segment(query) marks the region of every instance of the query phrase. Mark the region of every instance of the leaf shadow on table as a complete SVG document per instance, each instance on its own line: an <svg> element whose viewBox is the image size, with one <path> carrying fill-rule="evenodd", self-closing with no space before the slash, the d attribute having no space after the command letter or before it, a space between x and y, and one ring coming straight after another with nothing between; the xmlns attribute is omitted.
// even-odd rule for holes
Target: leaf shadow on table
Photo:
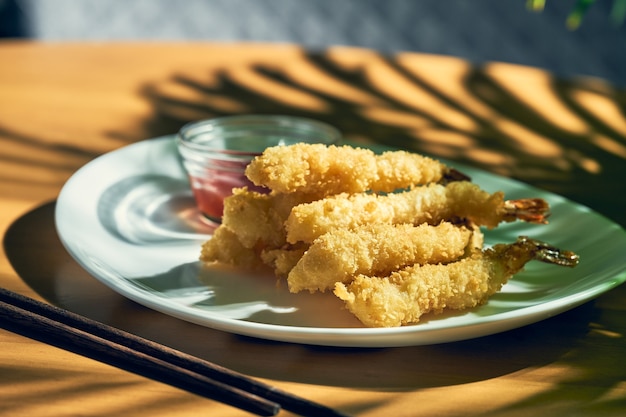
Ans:
<svg viewBox="0 0 626 417"><path fill-rule="evenodd" d="M576 395L570 388L589 379L602 382L603 386L598 387L596 401L621 382L622 373L616 369L614 359L626 349L624 323L609 315L620 311L608 308L600 317L593 301L560 315L526 327L476 339L438 345L392 348L343 348L312 346L277 342L233 335L185 322L140 306L117 294L89 275L65 251L54 229L54 203L49 203L27 213L12 225L4 239L4 248L13 267L27 285L48 301L63 308L211 361L251 376L284 381L359 389L374 389L383 392L401 392L424 388L454 386L489 380L554 364L567 369L562 380L553 381L552 390L538 394L536 398L527 399L529 409L538 402L577 400ZM624 288L620 287L600 299L616 302L624 296ZM18 248L31 247L31 256L26 259ZM102 388L102 384L90 384L94 390ZM22 382L28 383L28 374L24 373ZM67 377L73 377L69 368Z"/></svg>
<svg viewBox="0 0 626 417"><path fill-rule="evenodd" d="M623 225L626 221L624 212L626 185L621 179L626 177L626 93L595 79L561 80L534 69L496 64L472 65L449 57L433 63L410 54L390 57L369 52L345 62L340 52L304 53L290 65L257 62L228 68L207 68L205 72L174 73L170 79L147 83L140 92L153 108L152 116L131 129L150 137L176 132L184 123L201 119L242 113L294 115L322 120L337 126L347 139L358 143L383 145L407 149L478 167L494 173L514 178L565 196L595 209ZM539 91L536 95L526 95L525 91ZM119 132L110 132L115 136L125 136Z"/></svg>
<svg viewBox="0 0 626 417"><path fill-rule="evenodd" d="M98 156L98 153L77 145L68 145L21 133L0 125L0 163L3 168L0 172L0 194L7 194L13 197L26 200L46 189L60 187L66 179L82 165ZM20 169L12 169L18 165Z"/></svg>

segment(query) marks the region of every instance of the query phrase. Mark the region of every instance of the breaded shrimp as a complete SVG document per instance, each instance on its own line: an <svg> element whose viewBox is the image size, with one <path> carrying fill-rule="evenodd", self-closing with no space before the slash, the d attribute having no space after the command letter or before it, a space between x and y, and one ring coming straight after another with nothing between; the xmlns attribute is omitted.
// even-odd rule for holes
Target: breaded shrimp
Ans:
<svg viewBox="0 0 626 417"><path fill-rule="evenodd" d="M376 192L391 192L397 189L408 188L417 185L448 180L469 179L462 174L449 168L440 161L417 154L401 151L391 151L378 155L368 149L341 146L317 144L296 144L289 146L277 146L266 149L262 155L255 158L246 168L246 175L255 185L267 187L276 192L285 193L300 192L312 194L317 193L319 198L340 193L357 193L370 190Z"/></svg>
<svg viewBox="0 0 626 417"><path fill-rule="evenodd" d="M304 202L312 201L313 197L299 193L283 194L264 194L244 188L233 189L233 195L224 199L224 212L221 225L228 228L237 236L244 247L249 248L281 248L286 242L286 232L284 228L284 224L294 206Z"/></svg>
<svg viewBox="0 0 626 417"><path fill-rule="evenodd" d="M578 265L578 256L572 252L559 250L544 243L521 236L514 244L499 244L471 256L446 265L438 264L416 265L394 272L385 278L361 275L357 276L350 284L336 283L334 293L345 302L347 307L364 325L371 327L394 327L418 322L422 315L429 312L440 313L445 309L467 309L483 304L495 293L515 274L522 270L527 262L535 260L571 267Z"/></svg>
<svg viewBox="0 0 626 417"><path fill-rule="evenodd" d="M288 275L288 285L291 292L306 290L312 292L333 289L336 282L349 283L355 275L361 274L370 275L385 275L412 264L443 263L454 261L465 254L471 241L471 231L465 227L445 222L435 226L424 224L417 226L410 224L391 225L387 224L378 224L363 226L352 230L336 229L316 239Z"/></svg>
<svg viewBox="0 0 626 417"><path fill-rule="evenodd" d="M379 223L396 224L405 223L418 224L422 223L437 224L442 221L456 219L466 219L479 226L493 228L502 222L510 222L518 219L538 223L544 223L549 211L548 203L540 199L504 200L504 193L500 192L490 194L473 183L462 181L446 185L432 184L403 192L384 195L368 194L340 194L294 207L286 221L287 241L293 243L298 241L311 242L316 238L332 230L339 228L353 229L361 225Z"/></svg>

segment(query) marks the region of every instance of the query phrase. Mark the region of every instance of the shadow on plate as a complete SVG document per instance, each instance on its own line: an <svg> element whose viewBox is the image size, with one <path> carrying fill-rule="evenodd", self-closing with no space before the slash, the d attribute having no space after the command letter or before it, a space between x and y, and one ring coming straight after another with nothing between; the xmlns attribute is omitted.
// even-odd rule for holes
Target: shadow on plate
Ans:
<svg viewBox="0 0 626 417"><path fill-rule="evenodd" d="M191 192L187 183L181 180L162 175L146 175L131 176L114 184L104 191L98 203L97 210L99 220L108 232L125 241L136 244L152 244L180 239L198 239L198 231L205 233L207 238L215 228L201 220Z"/></svg>

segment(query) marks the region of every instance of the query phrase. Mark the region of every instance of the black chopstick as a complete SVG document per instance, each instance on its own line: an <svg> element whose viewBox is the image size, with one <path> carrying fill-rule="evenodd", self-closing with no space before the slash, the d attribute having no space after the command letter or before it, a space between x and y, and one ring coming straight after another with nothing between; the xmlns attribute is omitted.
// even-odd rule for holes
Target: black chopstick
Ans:
<svg viewBox="0 0 626 417"><path fill-rule="evenodd" d="M330 408L288 393L231 370L209 362L62 309L0 288L0 312L4 318L0 321L0 327L18 334L80 354L112 365L245 410L259 415L272 416L282 408L303 416L330 417L346 417L346 415Z"/></svg>

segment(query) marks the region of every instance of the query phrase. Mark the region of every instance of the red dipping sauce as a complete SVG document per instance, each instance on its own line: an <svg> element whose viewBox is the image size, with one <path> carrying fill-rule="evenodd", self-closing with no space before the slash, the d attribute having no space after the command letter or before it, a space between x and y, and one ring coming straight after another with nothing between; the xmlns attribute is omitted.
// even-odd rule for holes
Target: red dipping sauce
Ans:
<svg viewBox="0 0 626 417"><path fill-rule="evenodd" d="M182 127L177 137L178 149L190 180L191 188L200 211L208 221L219 225L223 213L224 199L232 194L232 189L246 186L255 191L268 192L266 188L254 186L245 176L245 168L253 158L259 155L268 147L301 143L314 143L335 144L339 142L341 136L338 130L325 123L305 118L286 116L251 116L231 116L190 123Z"/></svg>
<svg viewBox="0 0 626 417"><path fill-rule="evenodd" d="M266 188L256 186L242 173L247 163L234 162L230 169L206 168L200 176L189 175L190 183L193 194L198 207L201 213L212 222L219 223L223 213L224 204L223 200L232 194L232 189L246 186L251 190L257 191L263 193L270 191ZM236 171L234 168L240 168Z"/></svg>

